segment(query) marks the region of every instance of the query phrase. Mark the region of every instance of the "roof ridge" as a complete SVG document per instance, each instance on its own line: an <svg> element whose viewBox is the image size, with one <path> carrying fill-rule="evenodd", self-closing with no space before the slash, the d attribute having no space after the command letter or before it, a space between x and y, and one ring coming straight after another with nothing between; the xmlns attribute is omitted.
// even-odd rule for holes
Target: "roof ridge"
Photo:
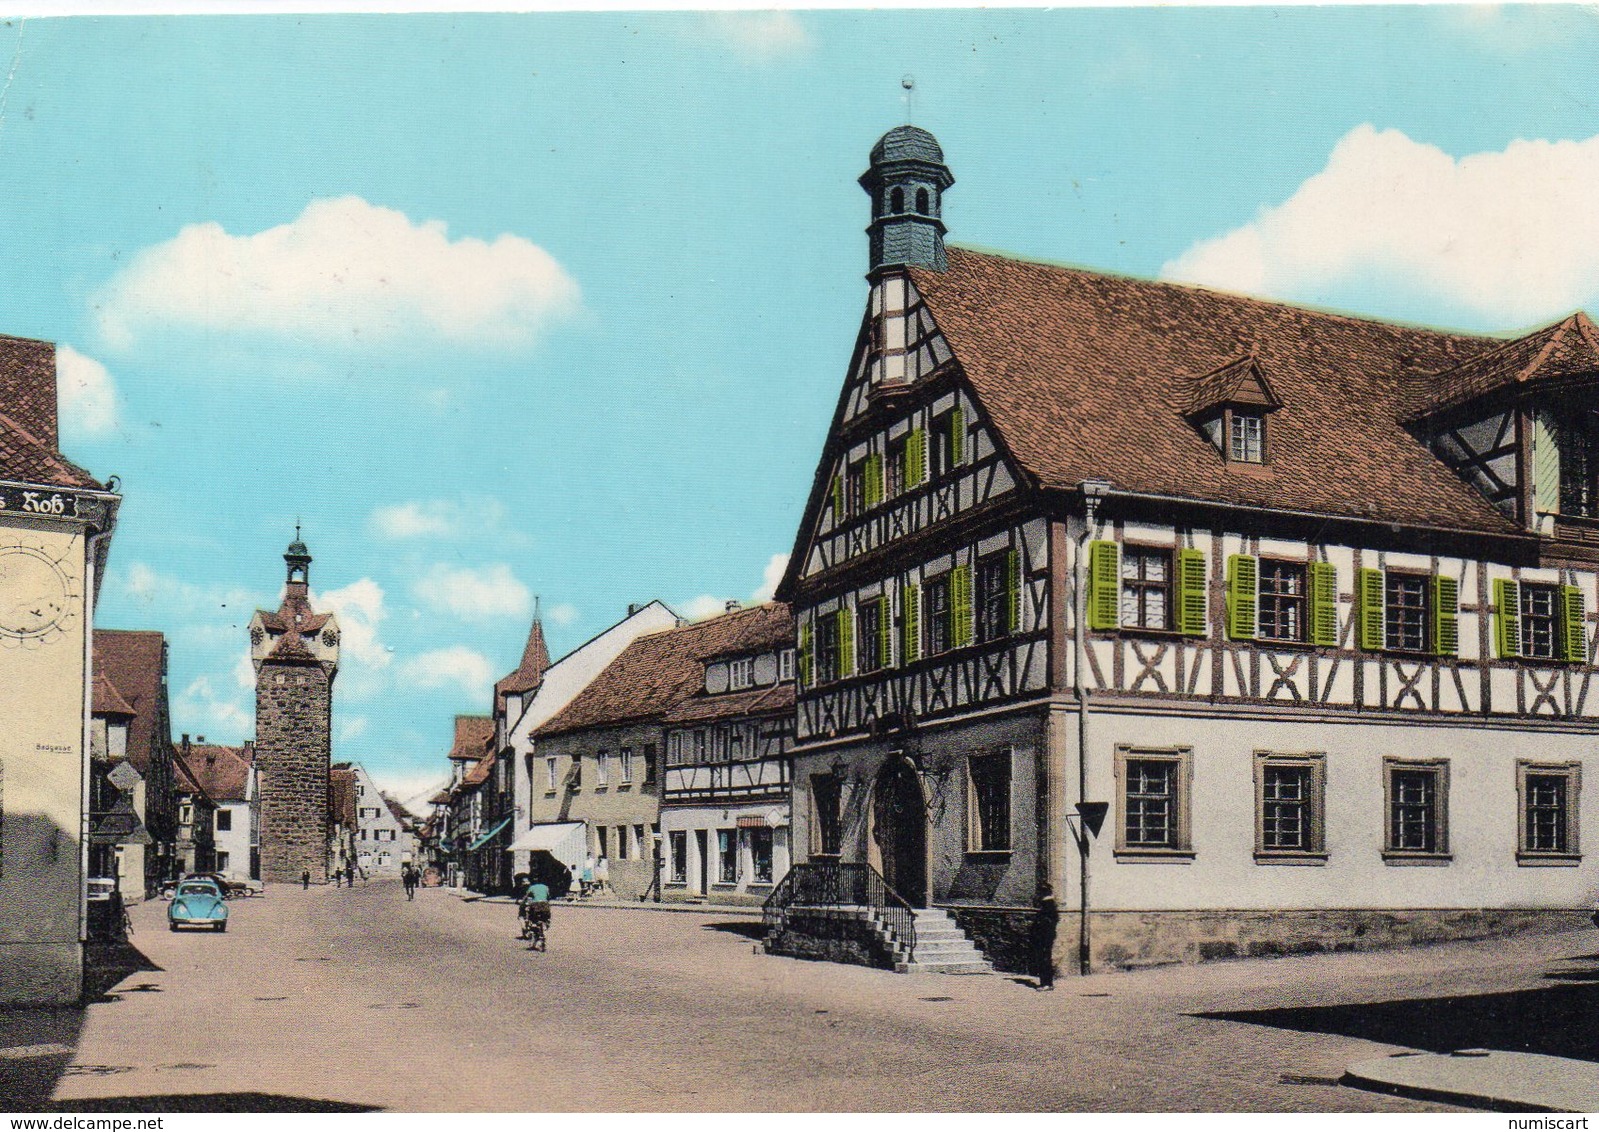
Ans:
<svg viewBox="0 0 1599 1132"><path fill-rule="evenodd" d="M1150 278L1129 273L1018 255L996 249L986 249L963 244L949 244L949 251L1059 271L1107 279L1150 288L1168 289L1190 293L1201 293L1256 306L1308 314L1318 317L1368 327L1373 326L1469 341L1506 341L1497 336L1367 315L1223 289L1196 283ZM914 273L943 274L924 268L914 268Z"/></svg>

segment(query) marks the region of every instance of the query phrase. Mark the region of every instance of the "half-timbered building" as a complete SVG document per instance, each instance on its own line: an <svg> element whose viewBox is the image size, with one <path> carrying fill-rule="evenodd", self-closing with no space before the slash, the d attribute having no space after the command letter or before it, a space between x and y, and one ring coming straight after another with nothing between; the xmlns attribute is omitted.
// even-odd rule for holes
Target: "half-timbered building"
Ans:
<svg viewBox="0 0 1599 1132"><path fill-rule="evenodd" d="M662 899L730 903L761 903L790 866L790 749L794 722L794 628L788 607L774 603L754 614L734 617L733 634L699 661L703 672L701 688L664 716L664 766L660 821L664 847Z"/></svg>
<svg viewBox="0 0 1599 1132"><path fill-rule="evenodd" d="M872 199L868 305L780 596L794 604L799 654L794 802L796 881L773 904L796 903L804 874L848 863L880 873L893 904L945 908L999 966L1017 967L1041 887L1052 886L1063 913L1056 955L1065 967L1385 945L1576 923L1595 900L1599 871L1582 838L1599 818L1593 788L1599 704L1593 661L1599 526L1599 334L1582 314L1512 341L1421 329L943 246L942 195L954 181L931 134L901 126L879 141L861 183Z"/></svg>

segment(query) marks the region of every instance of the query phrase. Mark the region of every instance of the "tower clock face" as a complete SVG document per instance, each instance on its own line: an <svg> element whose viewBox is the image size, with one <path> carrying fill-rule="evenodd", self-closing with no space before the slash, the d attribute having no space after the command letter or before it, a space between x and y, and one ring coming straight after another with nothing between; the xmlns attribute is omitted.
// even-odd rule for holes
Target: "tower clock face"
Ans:
<svg viewBox="0 0 1599 1132"><path fill-rule="evenodd" d="M64 632L74 613L77 597L63 564L63 558L41 547L29 545L0 547L0 643L44 644Z"/></svg>

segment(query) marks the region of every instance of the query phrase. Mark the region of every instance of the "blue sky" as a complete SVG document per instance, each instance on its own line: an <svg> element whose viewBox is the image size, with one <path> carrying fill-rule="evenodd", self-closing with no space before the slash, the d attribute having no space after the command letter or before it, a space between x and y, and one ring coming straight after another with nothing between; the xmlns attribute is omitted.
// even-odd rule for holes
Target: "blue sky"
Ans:
<svg viewBox="0 0 1599 1132"><path fill-rule="evenodd" d="M557 656L652 597L691 613L759 595L790 546L864 301L866 198L855 183L874 139L906 116L900 77L916 75L915 120L940 137L957 180L945 207L953 241L1143 276L1162 275L1389 317L1500 332L1599 306L1598 19L1589 8L1318 8L81 18L11 20L0 34L0 274L6 281L0 331L62 342L66 450L97 475L120 475L125 501L97 623L169 634L177 729L227 742L250 736L253 697L240 664L250 610L276 602L296 516L313 551L312 587L345 623L346 660L337 685L335 758L358 760L405 793L442 774L453 713L488 710L487 682L515 665L537 593Z"/></svg>

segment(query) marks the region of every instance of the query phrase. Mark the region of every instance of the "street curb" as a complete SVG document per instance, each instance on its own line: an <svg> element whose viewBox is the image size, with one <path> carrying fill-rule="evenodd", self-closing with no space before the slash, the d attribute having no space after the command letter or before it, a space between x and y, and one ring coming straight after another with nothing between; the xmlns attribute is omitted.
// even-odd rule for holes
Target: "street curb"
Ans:
<svg viewBox="0 0 1599 1132"><path fill-rule="evenodd" d="M1417 1053L1392 1055L1386 1058L1364 1060L1350 1065L1340 1079L1340 1084L1378 1093L1427 1101L1455 1104L1495 1112L1530 1112L1563 1113L1589 1111L1585 1104L1579 1107L1493 1094L1484 1090L1492 1089L1497 1067L1484 1065L1491 1072L1478 1074L1479 1084L1471 1089L1451 1087L1441 1084L1399 1079L1384 1070L1393 1068L1395 1062L1407 1061L1412 1058L1422 1059L1414 1064L1423 1065L1462 1054L1447 1055ZM1491 1056L1491 1051L1471 1051L1471 1056ZM1564 1062L1568 1059L1546 1058L1551 1063ZM1586 1078L1586 1063L1579 1063Z"/></svg>

